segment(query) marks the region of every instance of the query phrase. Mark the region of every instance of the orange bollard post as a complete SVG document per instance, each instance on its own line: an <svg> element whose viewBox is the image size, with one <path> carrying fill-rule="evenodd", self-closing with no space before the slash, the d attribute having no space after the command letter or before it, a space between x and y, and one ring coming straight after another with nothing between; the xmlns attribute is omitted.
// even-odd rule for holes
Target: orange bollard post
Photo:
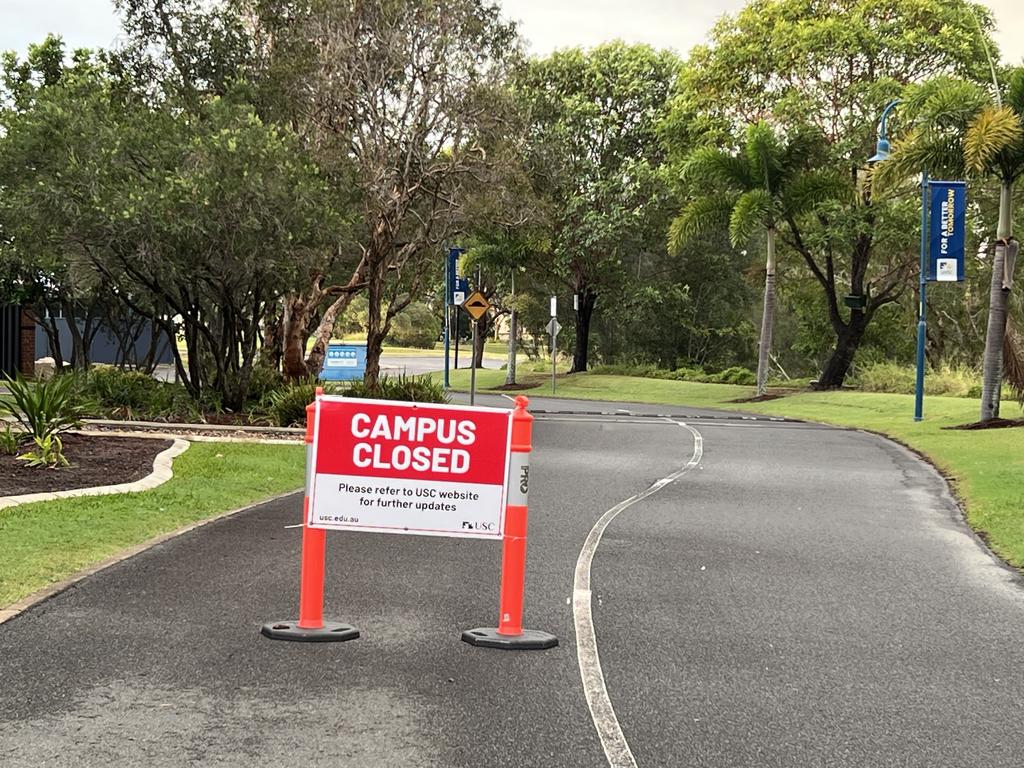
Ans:
<svg viewBox="0 0 1024 768"><path fill-rule="evenodd" d="M270 622L262 626L261 633L271 639L311 642L338 642L359 638L359 631L350 625L323 620L323 605L325 569L326 530L308 526L310 485L313 475L313 439L316 404L308 404L306 408L306 480L303 503L303 519L300 580L299 618L297 622ZM322 389L317 387L316 396L322 395Z"/></svg>
<svg viewBox="0 0 1024 768"><path fill-rule="evenodd" d="M532 449L533 416L526 410L530 400L524 396L517 396L512 416L512 431L505 521L503 539L501 587L498 628L482 628L467 630L462 633L462 640L474 646L512 650L521 649L545 649L558 646L557 636L538 630L523 629L522 620L525 583L525 563L527 532L529 475L529 456Z"/></svg>

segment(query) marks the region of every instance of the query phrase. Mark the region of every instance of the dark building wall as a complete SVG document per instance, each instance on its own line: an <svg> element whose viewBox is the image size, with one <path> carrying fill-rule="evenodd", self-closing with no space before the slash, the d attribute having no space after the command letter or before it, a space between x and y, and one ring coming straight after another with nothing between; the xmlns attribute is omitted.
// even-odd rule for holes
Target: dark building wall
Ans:
<svg viewBox="0 0 1024 768"><path fill-rule="evenodd" d="M121 364L123 353L115 335L106 328L100 327L93 340L90 350L91 363L108 364ZM173 362L172 351L166 335L161 334L154 336L149 325L142 327L141 332L134 342L134 360L142 360L147 356L151 344L156 343L157 349L155 357L157 363L166 364ZM72 350L71 333L65 318L56 318L63 361L70 362ZM35 326L34 337L36 358L53 355L49 338L40 326Z"/></svg>

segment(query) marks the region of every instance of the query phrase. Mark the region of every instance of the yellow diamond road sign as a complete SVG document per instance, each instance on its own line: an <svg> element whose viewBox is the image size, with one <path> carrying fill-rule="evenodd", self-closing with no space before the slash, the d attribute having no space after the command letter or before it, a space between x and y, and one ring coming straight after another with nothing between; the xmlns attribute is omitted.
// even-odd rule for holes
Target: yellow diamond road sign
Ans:
<svg viewBox="0 0 1024 768"><path fill-rule="evenodd" d="M474 321L478 321L489 310L490 304L483 294L479 291L475 291L468 296L461 306L470 316Z"/></svg>

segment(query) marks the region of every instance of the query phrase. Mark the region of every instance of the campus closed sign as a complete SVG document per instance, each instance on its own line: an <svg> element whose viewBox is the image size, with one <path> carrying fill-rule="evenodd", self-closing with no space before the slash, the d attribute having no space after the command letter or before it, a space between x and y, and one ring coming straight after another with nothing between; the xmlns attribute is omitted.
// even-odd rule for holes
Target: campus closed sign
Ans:
<svg viewBox="0 0 1024 768"><path fill-rule="evenodd" d="M310 491L308 524L312 527L426 535L499 539L503 535L505 492L511 430L510 410L398 403L325 396L317 399L313 440L313 474Z"/></svg>

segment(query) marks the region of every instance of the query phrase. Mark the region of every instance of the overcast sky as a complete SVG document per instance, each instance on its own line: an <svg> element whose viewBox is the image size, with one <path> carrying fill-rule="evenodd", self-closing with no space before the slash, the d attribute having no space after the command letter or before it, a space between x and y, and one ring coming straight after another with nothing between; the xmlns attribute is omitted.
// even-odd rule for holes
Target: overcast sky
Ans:
<svg viewBox="0 0 1024 768"><path fill-rule="evenodd" d="M647 42L657 47L671 47L684 54L695 44L701 42L716 19L724 13L734 12L744 5L743 0L501 0L508 16L522 22L522 29L534 52L545 53L557 47L593 45L602 41L617 38L632 42ZM116 39L120 31L110 0L0 0L0 49L24 51L29 43L40 41L48 32L61 33L69 47L109 47ZM1024 58L1024 18L1024 0L988 0L987 4L995 11L999 27L997 35L1004 59L1016 62Z"/></svg>

